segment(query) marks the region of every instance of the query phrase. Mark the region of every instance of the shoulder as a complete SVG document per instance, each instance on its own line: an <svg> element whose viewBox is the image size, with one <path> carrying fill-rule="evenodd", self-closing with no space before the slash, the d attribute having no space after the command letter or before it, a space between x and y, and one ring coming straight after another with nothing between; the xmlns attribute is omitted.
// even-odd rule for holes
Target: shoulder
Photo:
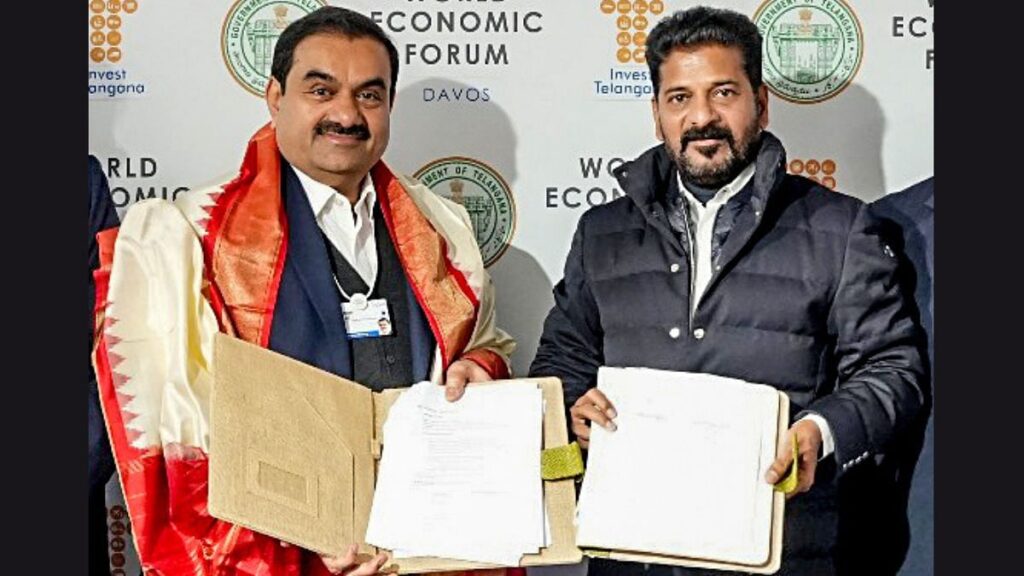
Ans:
<svg viewBox="0 0 1024 576"><path fill-rule="evenodd" d="M830 189L802 176L787 174L778 190L779 201L782 214L780 221L787 224L806 228L824 233L847 234L864 211L866 203L862 200L842 192Z"/></svg>
<svg viewBox="0 0 1024 576"><path fill-rule="evenodd" d="M927 204L932 202L934 190L933 186L934 178L930 177L907 188L884 196L871 204L872 211L882 217L900 221L916 219L916 215L922 212Z"/></svg>
<svg viewBox="0 0 1024 576"><path fill-rule="evenodd" d="M636 204L630 197L622 196L606 203L589 208L581 215L577 225L577 230L593 237L619 232L645 225L644 218Z"/></svg>

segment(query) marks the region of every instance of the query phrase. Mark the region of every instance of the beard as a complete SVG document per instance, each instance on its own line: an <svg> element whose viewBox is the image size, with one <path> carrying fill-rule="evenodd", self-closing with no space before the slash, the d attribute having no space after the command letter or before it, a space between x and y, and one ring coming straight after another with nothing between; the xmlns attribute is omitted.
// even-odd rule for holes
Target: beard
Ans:
<svg viewBox="0 0 1024 576"><path fill-rule="evenodd" d="M727 126L714 124L699 128L692 128L683 133L680 139L678 152L671 147L666 140L665 147L675 163L684 182L688 182L704 188L713 189L720 188L733 180L756 156L760 146L761 134L758 118L754 117L738 139ZM720 139L721 143L693 148L695 152L710 161L718 152L725 145L728 155L718 162L697 164L686 155L687 147L691 142L706 139Z"/></svg>

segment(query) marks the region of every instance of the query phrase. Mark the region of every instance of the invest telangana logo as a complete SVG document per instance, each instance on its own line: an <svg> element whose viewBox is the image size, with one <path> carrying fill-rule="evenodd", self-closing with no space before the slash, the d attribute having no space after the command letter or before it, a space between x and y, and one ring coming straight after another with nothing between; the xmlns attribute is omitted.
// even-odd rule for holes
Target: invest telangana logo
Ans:
<svg viewBox="0 0 1024 576"><path fill-rule="evenodd" d="M598 99L609 100L624 100L649 99L654 95L646 63L646 43L649 31L656 23L656 19L666 12L666 3L661 0L602 0L599 5L599 9L602 13L611 17L614 23L614 44L609 44L610 55L614 58L614 64L606 69L606 72L593 79L592 83L594 94Z"/></svg>
<svg viewBox="0 0 1024 576"><path fill-rule="evenodd" d="M88 5L89 65L89 79L88 90L90 99L126 98L143 96L146 91L146 83L123 60L127 54L127 33L128 23L140 8L140 3L136 0L89 0Z"/></svg>

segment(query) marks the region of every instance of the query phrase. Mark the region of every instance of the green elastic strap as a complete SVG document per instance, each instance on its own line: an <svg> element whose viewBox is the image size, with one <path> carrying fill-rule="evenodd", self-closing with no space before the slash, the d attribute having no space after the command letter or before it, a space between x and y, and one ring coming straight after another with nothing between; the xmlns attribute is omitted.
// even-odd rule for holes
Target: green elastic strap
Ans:
<svg viewBox="0 0 1024 576"><path fill-rule="evenodd" d="M580 447L575 441L567 445L546 449L541 452L541 473L543 480L558 480L580 476L584 473L584 467Z"/></svg>

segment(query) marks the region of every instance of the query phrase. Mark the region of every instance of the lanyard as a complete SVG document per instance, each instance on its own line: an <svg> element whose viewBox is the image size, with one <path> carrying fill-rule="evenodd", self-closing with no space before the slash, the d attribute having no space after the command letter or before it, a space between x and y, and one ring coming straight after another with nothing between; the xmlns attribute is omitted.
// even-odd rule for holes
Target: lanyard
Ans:
<svg viewBox="0 0 1024 576"><path fill-rule="evenodd" d="M358 310L363 310L367 308L368 304L368 295L373 293L377 278L374 277L365 294L358 292L350 296L339 283L336 275L332 274L332 278L345 300L354 306Z"/></svg>

